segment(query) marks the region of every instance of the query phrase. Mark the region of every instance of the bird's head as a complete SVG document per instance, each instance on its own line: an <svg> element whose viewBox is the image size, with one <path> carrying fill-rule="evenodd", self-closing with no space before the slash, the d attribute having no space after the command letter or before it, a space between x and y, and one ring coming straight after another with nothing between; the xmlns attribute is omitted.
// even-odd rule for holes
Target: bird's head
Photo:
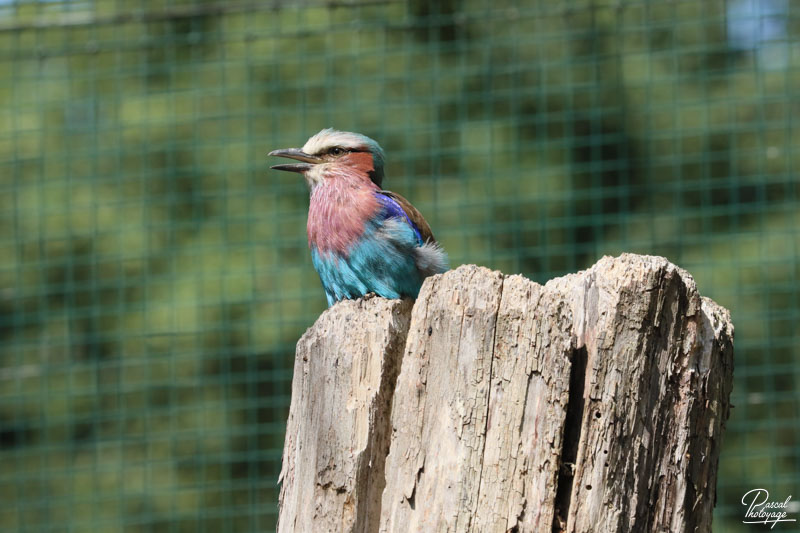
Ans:
<svg viewBox="0 0 800 533"><path fill-rule="evenodd" d="M275 150L269 153L270 156L284 157L300 161L300 163L274 165L272 169L302 173L312 188L328 179L343 175L362 177L371 181L380 187L384 176L384 152L376 141L361 134L336 130L329 128L323 130L309 138L303 147Z"/></svg>

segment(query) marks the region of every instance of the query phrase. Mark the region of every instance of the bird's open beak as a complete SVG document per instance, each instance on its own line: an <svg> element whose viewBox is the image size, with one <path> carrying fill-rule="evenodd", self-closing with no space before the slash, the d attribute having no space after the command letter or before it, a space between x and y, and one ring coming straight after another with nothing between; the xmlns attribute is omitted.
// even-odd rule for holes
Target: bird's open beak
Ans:
<svg viewBox="0 0 800 533"><path fill-rule="evenodd" d="M274 150L267 155L271 156L284 157L300 161L303 163L289 164L282 164L271 166L272 169L279 170L302 173L312 168L316 164L323 162L321 158L308 154L297 148Z"/></svg>

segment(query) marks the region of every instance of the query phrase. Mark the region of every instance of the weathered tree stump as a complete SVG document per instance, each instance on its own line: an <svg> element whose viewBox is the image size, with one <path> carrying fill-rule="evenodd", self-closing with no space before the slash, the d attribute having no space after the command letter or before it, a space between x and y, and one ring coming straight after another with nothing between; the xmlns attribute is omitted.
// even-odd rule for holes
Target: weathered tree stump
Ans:
<svg viewBox="0 0 800 533"><path fill-rule="evenodd" d="M605 257L589 270L550 281L544 287L520 276L510 276L469 265L427 280L416 303L371 299L340 303L324 313L298 343L290 411L281 476L279 531L426 532L589 531L710 531L721 437L729 413L733 363L733 328L727 310L698 295L692 276L662 258L626 254L618 258Z"/></svg>

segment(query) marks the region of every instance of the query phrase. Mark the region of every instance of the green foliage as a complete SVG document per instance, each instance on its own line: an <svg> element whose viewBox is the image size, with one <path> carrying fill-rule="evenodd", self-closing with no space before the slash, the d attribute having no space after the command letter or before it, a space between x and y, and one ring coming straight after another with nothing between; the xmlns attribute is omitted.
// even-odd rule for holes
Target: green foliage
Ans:
<svg viewBox="0 0 800 533"><path fill-rule="evenodd" d="M731 44L725 2L579 2L570 4L461 1L284 6L268 4L99 0L89 2L22 2L0 5L0 337L0 530L40 531L64 526L76 531L259 531L273 528L283 430L289 398L293 344L324 307L324 296L308 259L304 228L307 193L301 179L268 171L270 149L298 145L324 126L359 131L378 139L388 152L387 187L409 197L425 214L455 264L477 263L542 280L591 265L599 256L627 251L666 256L695 274L701 292L731 309L737 330L735 408L723 453L717 526L726 532L739 526L739 499L757 485L788 496L799 479L797 413L800 221L796 178L800 157L792 124L799 111L793 98L800 79L797 25L786 25L786 65L768 68L758 53Z"/></svg>

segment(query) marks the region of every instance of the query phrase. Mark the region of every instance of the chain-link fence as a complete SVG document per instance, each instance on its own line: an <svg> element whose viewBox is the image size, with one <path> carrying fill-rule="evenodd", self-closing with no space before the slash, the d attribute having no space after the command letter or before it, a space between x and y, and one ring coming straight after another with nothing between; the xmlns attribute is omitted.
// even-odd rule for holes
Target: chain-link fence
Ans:
<svg viewBox="0 0 800 533"><path fill-rule="evenodd" d="M731 309L736 328L735 404L722 455L716 523L718 531L743 531L741 497L749 488L767 487L775 500L800 493L800 335L800 199L796 174L800 166L800 5L788 0L509 2L494 0L287 2L113 0L0 0L0 526L1 531L263 531L273 529L294 343L326 306L305 242L306 187L301 178L268 170L270 149L297 146L323 126L358 131L379 140L388 153L386 187L405 195L422 210L455 264L476 263L541 281L587 267L603 255L626 251L662 255L692 272L702 293Z"/></svg>

